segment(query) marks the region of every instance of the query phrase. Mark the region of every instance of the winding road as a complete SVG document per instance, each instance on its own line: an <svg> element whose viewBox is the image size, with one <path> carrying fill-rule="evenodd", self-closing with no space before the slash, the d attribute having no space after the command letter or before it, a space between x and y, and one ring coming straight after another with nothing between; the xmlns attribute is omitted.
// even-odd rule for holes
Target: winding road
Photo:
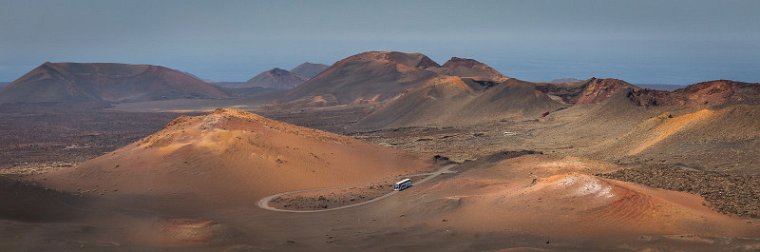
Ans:
<svg viewBox="0 0 760 252"><path fill-rule="evenodd" d="M290 194L327 189L325 188L321 188L317 189L309 189L294 191L280 193L268 196L261 199L257 202L257 206L263 209L280 212L301 213L309 213L331 211L354 207L372 203L391 196L399 192L400 191L392 191L379 197L366 201L357 203L328 209L306 210L292 210L275 208L269 205L270 201L278 197ZM407 177L421 176L428 175L424 179L414 182L414 186L430 180L444 173L456 173L456 171L450 170L458 164L449 164L434 172L410 175Z"/></svg>

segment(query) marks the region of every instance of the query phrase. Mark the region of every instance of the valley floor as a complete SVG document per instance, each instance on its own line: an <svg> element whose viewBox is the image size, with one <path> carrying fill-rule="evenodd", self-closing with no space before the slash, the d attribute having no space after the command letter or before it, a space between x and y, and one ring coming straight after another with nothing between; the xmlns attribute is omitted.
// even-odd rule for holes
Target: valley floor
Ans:
<svg viewBox="0 0 760 252"><path fill-rule="evenodd" d="M249 108L270 118L347 135L357 139L414 153L430 159L449 159L461 164L452 169L458 173L442 174L426 183L369 204L332 211L309 213L274 212L257 207L258 198L251 198L248 206L222 209L196 201L187 195L170 195L162 198L115 196L108 193L69 192L46 189L39 175L73 166L80 162L114 150L159 130L179 114L198 114L197 106L208 107L207 102L169 105L164 110L148 112L133 104L127 112L114 108L86 108L73 111L0 106L1 149L0 178L0 251L47 250L231 251L324 251L347 250L376 251L401 250L448 251L631 251L654 250L723 251L728 250L751 251L760 249L760 203L759 171L754 164L760 163L759 139L747 138L711 153L687 145L677 146L657 137L637 133L656 131L658 126L677 120L658 119L664 112L676 119L698 120L708 115L664 108L616 117L597 118L593 109L573 108L557 112L546 118L507 118L489 123L446 127L414 127L361 131L346 127L366 115L367 107L338 107L309 110L276 111L260 107ZM383 193L347 190L346 195L366 201ZM635 153L616 144L621 140L640 147L650 143L653 147ZM59 211L20 218L18 214L42 208L53 208ZM651 120L652 126L633 123Z"/></svg>

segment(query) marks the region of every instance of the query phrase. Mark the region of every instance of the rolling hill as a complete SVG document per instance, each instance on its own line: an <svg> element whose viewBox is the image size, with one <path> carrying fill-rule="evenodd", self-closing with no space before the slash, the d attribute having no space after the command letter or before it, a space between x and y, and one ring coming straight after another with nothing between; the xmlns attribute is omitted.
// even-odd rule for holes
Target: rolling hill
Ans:
<svg viewBox="0 0 760 252"><path fill-rule="evenodd" d="M207 115L177 118L164 129L139 141L70 169L51 174L45 178L47 186L68 191L91 190L117 195L139 195L149 197L166 197L177 195L193 201L235 205L244 205L263 196L279 192L309 188L343 186L374 182L381 179L428 169L429 165L416 156L366 143L347 137L271 120L254 114L232 109L219 109Z"/></svg>
<svg viewBox="0 0 760 252"><path fill-rule="evenodd" d="M229 96L218 88L186 73L160 66L148 65L137 65L106 63L54 63L46 62L11 83L0 92L0 102L23 102L27 103L50 102L80 102L93 101L116 102L126 102L184 98L225 98Z"/></svg>

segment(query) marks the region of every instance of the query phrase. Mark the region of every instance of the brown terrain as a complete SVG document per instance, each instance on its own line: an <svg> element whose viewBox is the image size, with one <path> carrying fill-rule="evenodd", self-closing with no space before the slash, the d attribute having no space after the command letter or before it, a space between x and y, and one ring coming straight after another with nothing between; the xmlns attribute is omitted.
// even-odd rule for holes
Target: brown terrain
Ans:
<svg viewBox="0 0 760 252"><path fill-rule="evenodd" d="M721 80L699 83L672 91L648 90L614 78L552 83L533 83L508 77L475 60L453 58L441 66L421 53L367 52L343 59L291 91L234 99L192 99L92 105L75 110L40 104L36 109L16 104L0 106L5 139L0 146L9 159L0 179L2 205L0 214L0 250L280 251L391 250L456 251L753 251L760 250L758 163L760 159L760 84ZM408 190L392 192L392 182L411 177L416 184ZM68 143L77 142L98 147L66 148ZM457 162L445 173L432 172L451 162ZM256 114L237 109L213 109L217 107L241 107ZM28 146L48 146L31 152ZM86 141L92 131L102 133Z"/></svg>

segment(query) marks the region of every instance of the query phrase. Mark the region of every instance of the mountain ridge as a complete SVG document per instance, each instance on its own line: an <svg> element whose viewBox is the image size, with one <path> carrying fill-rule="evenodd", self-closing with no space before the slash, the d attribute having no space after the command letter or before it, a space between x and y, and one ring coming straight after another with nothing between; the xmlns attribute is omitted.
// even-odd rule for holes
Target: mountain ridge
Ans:
<svg viewBox="0 0 760 252"><path fill-rule="evenodd" d="M429 84L436 79L452 79L445 76L452 76L456 78L473 78L479 80L502 81L508 78L489 66L475 60L453 57L443 67L427 56L421 53L409 53L394 51L368 51L347 57L337 62L313 78L296 88L292 90L281 99L281 103L310 104L314 99L327 100L321 105L360 104L366 103L377 104L396 97L402 94Z"/></svg>

